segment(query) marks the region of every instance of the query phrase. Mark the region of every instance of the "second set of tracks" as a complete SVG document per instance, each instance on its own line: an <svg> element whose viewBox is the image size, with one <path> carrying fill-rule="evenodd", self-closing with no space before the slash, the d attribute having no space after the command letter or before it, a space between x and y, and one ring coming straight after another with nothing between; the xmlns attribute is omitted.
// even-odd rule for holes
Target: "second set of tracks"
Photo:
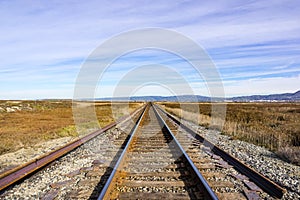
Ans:
<svg viewBox="0 0 300 200"><path fill-rule="evenodd" d="M78 170L71 168L71 173L66 173L70 180L60 182L51 186L53 189L46 193L47 199L76 197L84 191L92 199L248 199L281 198L286 190L256 172L194 132L175 118L152 103L148 104L138 111L133 118L134 125L127 126L131 130L116 133L112 131L105 133L107 137L116 139L111 140L111 144L107 144L107 140L103 140L104 135L99 132L95 138L91 140L90 145L93 150L89 155L83 155L80 148L71 151L74 156L78 155L83 158L91 157L92 164L87 163ZM1 180L12 176L12 185L7 184L10 188L14 185L13 175L9 174ZM102 164L103 156L107 156L107 165ZM107 130L116 126L118 124L112 124ZM77 159L69 156L68 161ZM60 160L64 163L66 159L63 156ZM14 170L13 173L20 174L19 170ZM82 195L81 199L86 199L87 195ZM20 167L21 173L26 174L24 170ZM59 192L64 186L65 192ZM40 167L35 170L43 171ZM91 181L95 182L87 187ZM38 194L37 198L44 198ZM101 157L95 160L94 156ZM110 148L112 143L115 148ZM99 142L97 138L104 141ZM65 152L68 158L69 153ZM24 167L35 163L30 163ZM88 189L83 190L84 186Z"/></svg>

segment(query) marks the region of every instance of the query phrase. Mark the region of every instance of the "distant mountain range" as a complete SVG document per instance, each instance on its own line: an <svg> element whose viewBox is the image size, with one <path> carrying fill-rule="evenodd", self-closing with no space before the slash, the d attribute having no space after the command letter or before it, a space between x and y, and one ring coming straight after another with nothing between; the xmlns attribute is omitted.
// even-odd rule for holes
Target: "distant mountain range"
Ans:
<svg viewBox="0 0 300 200"><path fill-rule="evenodd" d="M243 96L239 97L235 97L231 98L231 100L236 101L300 101L300 90L294 93L287 93L279 94L261 95Z"/></svg>
<svg viewBox="0 0 300 200"><path fill-rule="evenodd" d="M300 101L300 90L294 93L273 94L267 95L259 95L243 96L228 98L213 98L205 96L197 95L191 95L169 96L142 96L124 97L102 98L97 98L94 100L109 101L161 101L178 102L176 101L183 102L205 102L216 101L249 102L270 101L291 102L293 102Z"/></svg>

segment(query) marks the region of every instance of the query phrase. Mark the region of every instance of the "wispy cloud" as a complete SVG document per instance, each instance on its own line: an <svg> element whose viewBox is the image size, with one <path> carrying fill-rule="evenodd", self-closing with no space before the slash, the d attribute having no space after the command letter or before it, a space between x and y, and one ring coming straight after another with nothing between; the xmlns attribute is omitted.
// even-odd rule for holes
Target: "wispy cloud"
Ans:
<svg viewBox="0 0 300 200"><path fill-rule="evenodd" d="M108 38L121 32L133 29L148 27L155 27L168 28L179 32L193 39L206 50L218 69L223 80L227 96L238 95L244 95L255 93L280 92L296 90L300 72L300 28L299 17L300 3L292 0L276 1L227 1L223 0L213 1L163 1L159 2L134 0L113 2L109 1L91 1L83 3L79 1L53 1L49 2L29 1L12 1L0 1L0 27L1 31L0 42L0 99L23 98L49 98L53 97L72 98L75 80L81 65L93 50ZM193 86L196 93L206 92L196 85L202 85L203 80L197 77L190 65L180 58L159 52L134 53L126 55L114 63L109 71L105 86L102 91L101 95L110 96L120 77L139 65L155 63L170 66L184 77ZM151 86L145 89L145 95L155 91ZM287 84L282 84L283 79Z"/></svg>

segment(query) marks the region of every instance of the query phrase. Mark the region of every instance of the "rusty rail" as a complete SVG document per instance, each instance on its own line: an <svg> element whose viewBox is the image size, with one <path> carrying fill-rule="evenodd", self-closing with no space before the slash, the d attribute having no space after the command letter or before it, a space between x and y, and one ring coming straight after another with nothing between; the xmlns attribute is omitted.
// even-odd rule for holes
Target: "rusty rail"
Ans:
<svg viewBox="0 0 300 200"><path fill-rule="evenodd" d="M197 133L191 129L187 126L183 124L173 116L172 115L161 108L159 106L155 105L155 106L165 114L172 120L196 139L201 142L206 146L210 148L211 148L212 153L213 152L221 157L233 166L236 170L245 175L256 184L263 190L270 195L277 198L282 198L285 192L286 194L286 189L283 188L258 172L246 165L236 158L232 156L223 150L219 147Z"/></svg>
<svg viewBox="0 0 300 200"><path fill-rule="evenodd" d="M153 106L154 110L154 112L159 122L162 129L165 128L170 136L171 136L172 140L176 146L176 147L187 161L190 167L193 174L195 174L195 181L199 179L199 184L200 182L203 187L204 200L205 199L217 200L218 198L212 189L204 178L199 171L187 154L184 149L177 140L171 130L164 121L151 102L148 107ZM140 117L135 126L132 130L130 137L125 147L122 152L122 153L114 167L113 172L111 173L109 178L105 184L98 198L98 200L106 199L110 199L110 192L112 188L116 183L116 172L121 171L120 168L125 161L124 157L128 152L129 147L131 144L132 138L133 138L141 123L144 117L144 113L140 116ZM146 108L144 112L145 113L147 108Z"/></svg>
<svg viewBox="0 0 300 200"><path fill-rule="evenodd" d="M139 108L134 111L129 115L124 116L119 118L119 119L112 123L106 126L101 129L91 133L77 140L67 144L60 148L42 156L32 161L30 161L18 167L8 171L0 175L0 192L4 191L7 188L17 182L25 178L54 161L70 152L83 144L115 126L119 123L126 120L131 116L143 109L145 106L141 107L143 108Z"/></svg>

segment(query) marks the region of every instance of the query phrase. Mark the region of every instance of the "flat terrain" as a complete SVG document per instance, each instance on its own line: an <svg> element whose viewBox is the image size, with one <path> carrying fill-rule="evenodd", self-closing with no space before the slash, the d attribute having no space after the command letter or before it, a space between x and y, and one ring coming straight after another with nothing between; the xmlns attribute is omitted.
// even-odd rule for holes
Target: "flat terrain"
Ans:
<svg viewBox="0 0 300 200"><path fill-rule="evenodd" d="M39 143L59 138L68 137L77 137L78 135L74 123L72 109L72 101L62 101L0 101L0 155L21 149L31 147ZM134 110L142 105L142 103L113 103L114 109L118 111L118 113L112 113L112 104L109 102L98 102L94 105L100 126L102 127L114 121L117 116L121 116Z"/></svg>
<svg viewBox="0 0 300 200"><path fill-rule="evenodd" d="M296 164L300 165L300 103L228 103L225 105L227 109L226 113L225 122L223 127L213 127L211 123L212 115L211 111L212 105L209 103L167 103L163 102L159 103L168 111L180 117L206 127L211 127L220 130L223 134L231 136L232 139L237 139L245 141L265 147L276 153L282 158ZM219 103L215 106L222 108L225 104Z"/></svg>

